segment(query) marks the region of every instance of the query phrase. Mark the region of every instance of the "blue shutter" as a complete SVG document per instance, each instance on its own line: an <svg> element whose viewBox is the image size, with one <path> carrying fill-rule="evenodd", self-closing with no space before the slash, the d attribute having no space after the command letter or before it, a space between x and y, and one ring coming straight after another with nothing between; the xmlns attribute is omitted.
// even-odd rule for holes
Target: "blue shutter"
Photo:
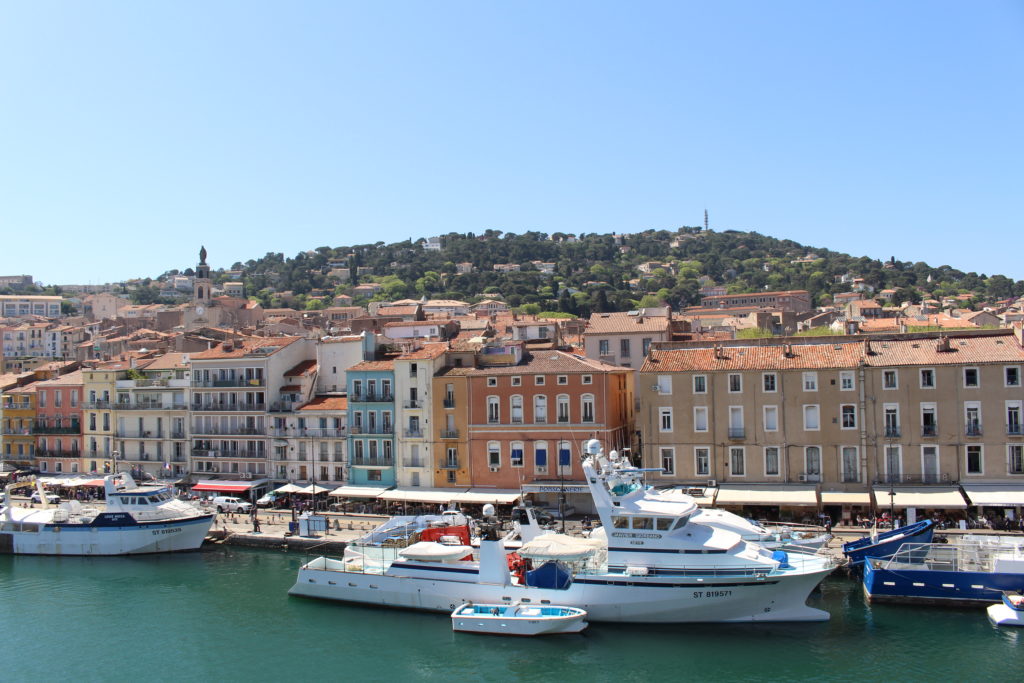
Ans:
<svg viewBox="0 0 1024 683"><path fill-rule="evenodd" d="M536 448L535 451L535 456L536 466L542 468L547 466L547 455L546 448Z"/></svg>
<svg viewBox="0 0 1024 683"><path fill-rule="evenodd" d="M570 449L559 449L559 466L570 466Z"/></svg>

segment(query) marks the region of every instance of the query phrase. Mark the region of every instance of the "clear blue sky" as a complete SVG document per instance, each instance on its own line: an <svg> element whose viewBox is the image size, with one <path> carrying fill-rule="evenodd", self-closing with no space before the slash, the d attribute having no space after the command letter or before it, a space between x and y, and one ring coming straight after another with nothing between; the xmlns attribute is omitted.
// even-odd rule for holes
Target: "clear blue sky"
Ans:
<svg viewBox="0 0 1024 683"><path fill-rule="evenodd" d="M193 266L202 242L215 269L264 254L494 228L508 231L625 232L699 224L707 206L713 229L745 229L842 251L1024 278L1021 250L1024 211L1024 3L1012 1L957 2L342 2L338 1L0 2L0 274L29 273L48 283L103 282Z"/></svg>

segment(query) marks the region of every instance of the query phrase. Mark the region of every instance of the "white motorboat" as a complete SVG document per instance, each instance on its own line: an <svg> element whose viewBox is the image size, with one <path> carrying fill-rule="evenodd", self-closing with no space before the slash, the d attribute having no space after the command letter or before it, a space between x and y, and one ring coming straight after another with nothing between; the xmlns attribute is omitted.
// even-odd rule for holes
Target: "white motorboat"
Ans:
<svg viewBox="0 0 1024 683"><path fill-rule="evenodd" d="M106 510L85 506L75 500L50 505L40 487L41 508L24 508L13 505L10 495L12 489L25 483L12 484L5 487L3 501L0 507L0 553L44 555L117 555L187 551L199 548L212 524L215 515L203 511L193 504L177 500L170 489L164 486L138 485L128 473L105 476Z"/></svg>
<svg viewBox="0 0 1024 683"><path fill-rule="evenodd" d="M1004 592L1000 603L993 604L987 608L987 613L989 618L995 625L1024 627L1024 595L1018 592Z"/></svg>
<svg viewBox="0 0 1024 683"><path fill-rule="evenodd" d="M587 443L583 470L606 534L604 538L586 539L587 548L569 548L545 534L523 545L519 561L508 555L494 519L477 523L482 541L474 559L411 559L383 548L378 556L368 557L356 543L341 559L318 557L300 567L291 595L452 613L459 604L560 605L585 609L591 621L667 623L696 622L827 621L829 614L806 605L807 596L836 565L831 558L817 554L768 550L734 532L699 521L697 505L691 500L666 500L643 482L644 471L632 467L613 452L606 458L595 439Z"/></svg>
<svg viewBox="0 0 1024 683"><path fill-rule="evenodd" d="M589 624L585 621L587 611L575 607L551 605L495 604L477 604L467 603L456 608L451 614L453 630L459 631L490 634L528 636L555 634L577 633L585 629Z"/></svg>

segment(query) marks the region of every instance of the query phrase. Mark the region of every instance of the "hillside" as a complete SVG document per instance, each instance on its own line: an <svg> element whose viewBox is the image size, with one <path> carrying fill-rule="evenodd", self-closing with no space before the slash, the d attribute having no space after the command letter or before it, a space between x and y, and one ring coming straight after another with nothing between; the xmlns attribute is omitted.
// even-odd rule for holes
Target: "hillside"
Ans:
<svg viewBox="0 0 1024 683"><path fill-rule="evenodd" d="M292 291L298 304L317 309L329 303L334 294L350 293L353 285L375 281L384 287L373 299L448 298L475 301L500 293L510 306L528 306L528 311L553 310L587 316L592 311L626 310L664 300L677 309L698 303L702 285L724 285L730 293L794 289L808 289L817 304L827 303L834 294L851 290L851 277L860 278L875 290L897 289L896 302L970 294L980 303L1024 295L1024 281L1013 281L1001 275L965 273L946 265L934 267L922 262L883 261L859 257L748 232L728 231L718 232L686 227L673 231L647 231L624 235L591 234L578 236L532 232L518 234L489 230L479 235L451 233L440 237L441 249L426 249L425 240L320 248L288 258L278 252L231 267L242 271L248 292L270 307L282 304L279 293ZM494 264L514 264L519 272L495 272ZM472 272L459 273L459 264L472 264ZM371 299L357 296L355 303L365 303ZM221 270L220 280L229 279Z"/></svg>

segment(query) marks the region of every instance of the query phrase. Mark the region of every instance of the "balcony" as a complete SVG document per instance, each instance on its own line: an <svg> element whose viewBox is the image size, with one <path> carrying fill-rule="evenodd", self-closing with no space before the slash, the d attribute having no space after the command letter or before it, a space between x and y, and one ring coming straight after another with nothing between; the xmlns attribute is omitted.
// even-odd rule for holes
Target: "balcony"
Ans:
<svg viewBox="0 0 1024 683"><path fill-rule="evenodd" d="M290 401L275 401L270 404L269 412L291 412L298 406L303 402Z"/></svg>
<svg viewBox="0 0 1024 683"><path fill-rule="evenodd" d="M459 469L459 464L457 459L449 459L451 458L445 460L439 465L440 469L447 470L455 470Z"/></svg>
<svg viewBox="0 0 1024 683"><path fill-rule="evenodd" d="M728 438L733 439L745 439L745 427L728 427Z"/></svg>
<svg viewBox="0 0 1024 683"><path fill-rule="evenodd" d="M217 458L254 459L266 459L265 453L243 450L229 450L215 449L193 448L191 453L194 457Z"/></svg>
<svg viewBox="0 0 1024 683"><path fill-rule="evenodd" d="M1021 436L1024 432L1020 423L1011 423L1007 425L1006 430L1007 435L1012 436Z"/></svg>
<svg viewBox="0 0 1024 683"><path fill-rule="evenodd" d="M296 436L310 437L315 438L345 438L348 432L347 428L307 428L303 429L296 429Z"/></svg>
<svg viewBox="0 0 1024 683"><path fill-rule="evenodd" d="M203 427L198 425L193 427L192 432L193 436L203 436L207 435L218 436L263 436L265 432L262 428L248 427L221 428L219 427Z"/></svg>
<svg viewBox="0 0 1024 683"><path fill-rule="evenodd" d="M349 398L349 403L356 402L393 402L394 398L392 392L363 392L352 394Z"/></svg>
<svg viewBox="0 0 1024 683"><path fill-rule="evenodd" d="M260 387L265 386L265 381L261 378L225 378L227 379L205 380L193 380L191 386L194 388L237 388Z"/></svg>
<svg viewBox="0 0 1024 683"><path fill-rule="evenodd" d="M965 432L967 436L972 437L977 437L982 435L982 426L979 422L970 421L965 426Z"/></svg>
<svg viewBox="0 0 1024 683"><path fill-rule="evenodd" d="M899 438L901 435L901 431L899 426L886 425L885 430L885 437L890 439L895 438Z"/></svg>
<svg viewBox="0 0 1024 683"><path fill-rule="evenodd" d="M406 409L418 409L422 407L422 402L418 400L405 400L402 406Z"/></svg>
<svg viewBox="0 0 1024 683"><path fill-rule="evenodd" d="M455 399L452 397L448 397L443 400L443 408L450 409L455 408Z"/></svg>
<svg viewBox="0 0 1024 683"><path fill-rule="evenodd" d="M36 423L31 432L35 434L54 435L76 435L81 433L81 425L78 423L74 423L68 426L61 426L41 424Z"/></svg>
<svg viewBox="0 0 1024 683"><path fill-rule="evenodd" d="M162 430L145 430L141 431L135 430L119 430L121 429L115 431L115 438L142 439L160 439L164 438Z"/></svg>
<svg viewBox="0 0 1024 683"><path fill-rule="evenodd" d="M820 482L822 478L821 473L801 473L799 476L799 482Z"/></svg>
<svg viewBox="0 0 1024 683"><path fill-rule="evenodd" d="M192 412L267 412L267 403L205 403L203 404L194 404L192 408Z"/></svg>
<svg viewBox="0 0 1024 683"><path fill-rule="evenodd" d="M77 459L83 456L82 452L74 450L69 451L63 450L59 450L39 449L36 453L36 457L59 458L66 458Z"/></svg>
<svg viewBox="0 0 1024 683"><path fill-rule="evenodd" d="M352 459L351 464L353 466L366 467L389 467L394 465L394 461L392 457L382 456L375 457L369 456L357 456Z"/></svg>
<svg viewBox="0 0 1024 683"><path fill-rule="evenodd" d="M122 402L116 403L109 407L121 411L130 410L181 410L183 411L188 409L188 405L183 403L166 403L159 401L145 401L136 403Z"/></svg>
<svg viewBox="0 0 1024 683"><path fill-rule="evenodd" d="M412 468L426 467L426 461L422 458L417 458L407 457L402 460L403 467Z"/></svg>
<svg viewBox="0 0 1024 683"><path fill-rule="evenodd" d="M898 485L902 484L907 485L934 485L943 484L948 485L956 480L948 473L942 472L940 473L908 474L900 474L882 475L876 479L873 483L877 485L888 484ZM877 501L882 506L884 501ZM883 494L883 498L887 497ZM887 504L887 499L884 503Z"/></svg>
<svg viewBox="0 0 1024 683"><path fill-rule="evenodd" d="M183 439L187 438L186 432L182 430L173 430L173 429L169 431L168 436L171 439Z"/></svg>
<svg viewBox="0 0 1024 683"><path fill-rule="evenodd" d="M922 426L922 437L937 437L937 425L931 424L926 424Z"/></svg>
<svg viewBox="0 0 1024 683"><path fill-rule="evenodd" d="M455 429L449 429L447 430L441 430L440 437L443 439L459 439L459 430Z"/></svg>
<svg viewBox="0 0 1024 683"><path fill-rule="evenodd" d="M108 400L97 400L95 401L89 401L83 402L83 408L90 409L107 409L111 407L111 402Z"/></svg>
<svg viewBox="0 0 1024 683"><path fill-rule="evenodd" d="M393 434L393 430L392 426L388 425L377 427L370 427L363 425L365 426L350 426L349 430L351 434L368 435L389 435Z"/></svg>
<svg viewBox="0 0 1024 683"><path fill-rule="evenodd" d="M422 438L423 434L421 429L417 428L411 428L403 431L405 438Z"/></svg>
<svg viewBox="0 0 1024 683"><path fill-rule="evenodd" d="M168 388L172 387L179 388L184 388L190 385L189 380L185 379L151 378L153 379L125 379L116 381L116 388L120 389L143 388Z"/></svg>

